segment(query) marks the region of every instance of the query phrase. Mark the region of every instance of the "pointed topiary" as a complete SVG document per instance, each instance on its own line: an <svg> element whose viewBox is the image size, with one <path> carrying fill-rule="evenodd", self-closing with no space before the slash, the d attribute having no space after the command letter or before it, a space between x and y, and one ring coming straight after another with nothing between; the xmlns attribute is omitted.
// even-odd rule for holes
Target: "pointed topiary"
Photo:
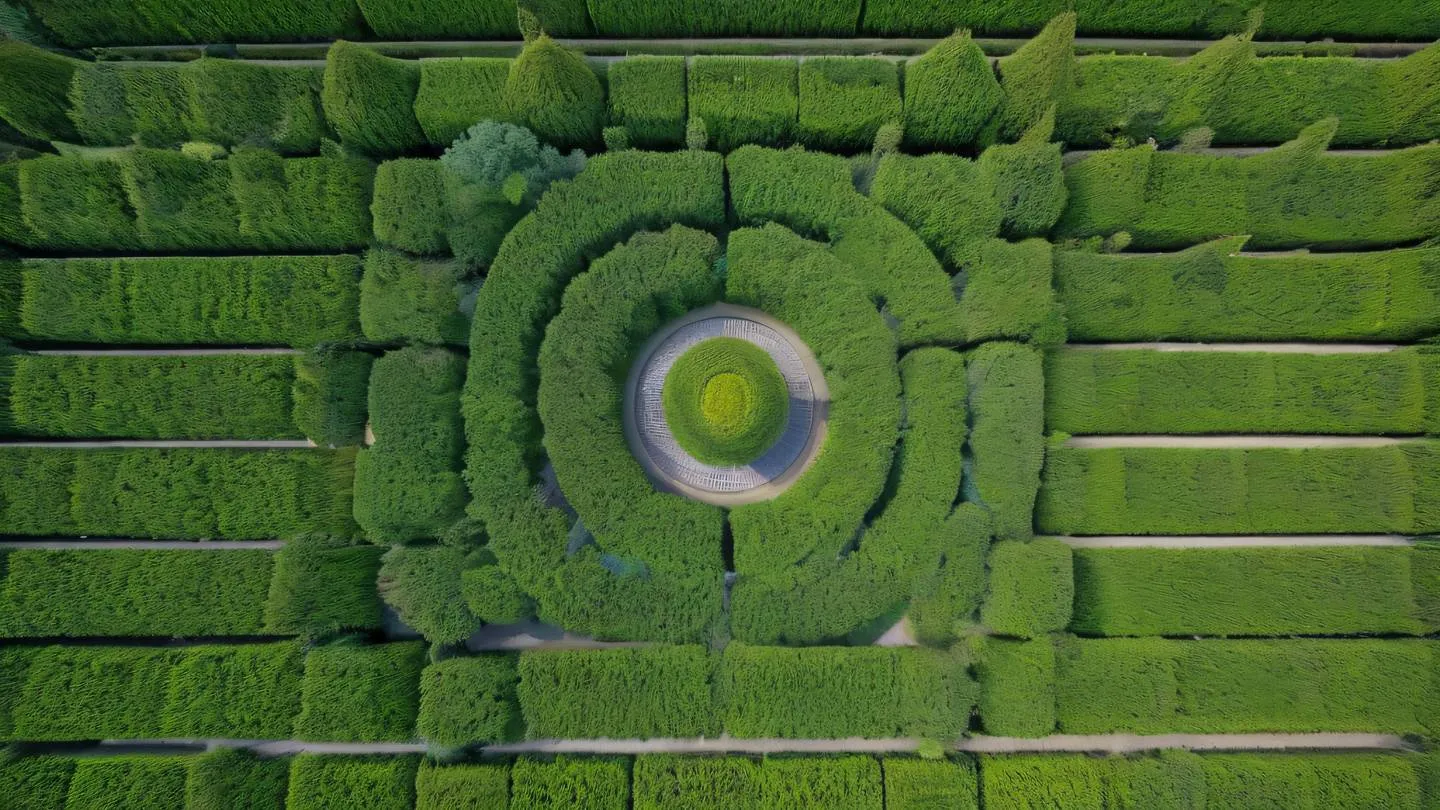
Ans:
<svg viewBox="0 0 1440 810"><path fill-rule="evenodd" d="M27 44L12 40L0 40L0 117L24 135L41 140L79 141L78 136L68 116L69 108L68 93L74 71L85 63Z"/></svg>
<svg viewBox="0 0 1440 810"><path fill-rule="evenodd" d="M1002 100L1002 93L989 59L965 30L943 40L925 54L907 64L905 74L904 120L906 142L919 149L956 148L972 145Z"/></svg>
<svg viewBox="0 0 1440 810"><path fill-rule="evenodd" d="M1014 142L1039 121L1052 105L1060 104L1075 85L1074 43L1076 16L1074 12L1068 12L1055 18L1036 36L1011 55L999 61L1000 85L1004 99L982 138L985 143Z"/></svg>
<svg viewBox="0 0 1440 810"><path fill-rule="evenodd" d="M325 116L346 146L374 156L392 156L419 149L428 142L414 114L414 103L419 89L420 63L386 57L365 46L353 44L342 40L335 43L329 50L324 75L322 97Z"/></svg>
<svg viewBox="0 0 1440 810"><path fill-rule="evenodd" d="M978 160L980 169L991 179L997 201L1003 213L1002 232L1007 238L1016 239L1044 236L1056 222L1063 211L1067 196L1062 167L1061 144L1050 141L1054 130L1055 112L1053 105L1016 143L995 145L984 151Z"/></svg>
<svg viewBox="0 0 1440 810"><path fill-rule="evenodd" d="M599 142L605 110L604 92L598 78L579 55L555 43L550 37L542 35L527 44L513 63L504 90L505 102L514 120L529 127L543 140L562 148L592 146Z"/></svg>

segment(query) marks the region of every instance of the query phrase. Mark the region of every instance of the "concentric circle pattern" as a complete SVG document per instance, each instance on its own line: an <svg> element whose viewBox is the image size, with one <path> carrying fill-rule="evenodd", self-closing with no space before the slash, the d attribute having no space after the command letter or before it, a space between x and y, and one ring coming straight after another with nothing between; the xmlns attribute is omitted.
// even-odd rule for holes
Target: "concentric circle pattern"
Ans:
<svg viewBox="0 0 1440 810"><path fill-rule="evenodd" d="M789 387L767 351L743 339L722 337L705 340L689 349L676 361L664 382L662 401L668 425L680 446L701 462L721 466L746 464L761 456L785 430L788 421Z"/></svg>
<svg viewBox="0 0 1440 810"><path fill-rule="evenodd" d="M631 372L626 401L626 431L633 451L659 486L706 502L731 505L769 499L780 493L802 473L819 449L823 435L827 395L822 374L811 353L791 330L758 310L718 304L689 314L660 330L642 350ZM677 363L692 350L719 337L743 341L765 352L778 370L788 396L787 415L777 437L759 456L745 464L707 464L682 447L667 416L663 393Z"/></svg>

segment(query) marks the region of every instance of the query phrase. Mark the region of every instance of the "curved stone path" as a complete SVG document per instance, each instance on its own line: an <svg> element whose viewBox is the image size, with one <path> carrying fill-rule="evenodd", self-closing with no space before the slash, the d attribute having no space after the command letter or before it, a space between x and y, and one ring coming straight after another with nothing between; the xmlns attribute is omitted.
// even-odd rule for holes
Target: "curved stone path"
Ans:
<svg viewBox="0 0 1440 810"><path fill-rule="evenodd" d="M824 440L829 392L817 360L792 329L760 310L725 304L717 304L694 311L660 328L638 352L624 391L623 420L628 445L658 489L681 494L703 502L727 506L772 499L800 477L817 455ZM678 358L695 345L715 337L739 338L760 347L772 358L786 383L790 397L788 424L779 439L757 460L745 466L723 467L701 463L678 445L667 423L661 397L665 378Z"/></svg>

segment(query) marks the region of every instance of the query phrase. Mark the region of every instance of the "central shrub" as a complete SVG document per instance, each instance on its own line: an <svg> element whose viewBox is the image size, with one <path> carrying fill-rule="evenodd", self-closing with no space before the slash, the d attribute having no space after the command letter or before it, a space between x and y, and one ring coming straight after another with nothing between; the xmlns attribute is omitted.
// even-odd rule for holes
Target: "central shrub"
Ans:
<svg viewBox="0 0 1440 810"><path fill-rule="evenodd" d="M684 353L675 363L665 381L661 397L667 421L679 445L702 463L720 466L738 466L755 460L779 438L787 423L789 398L786 383L769 354L753 344L736 338L714 338L701 342Z"/></svg>

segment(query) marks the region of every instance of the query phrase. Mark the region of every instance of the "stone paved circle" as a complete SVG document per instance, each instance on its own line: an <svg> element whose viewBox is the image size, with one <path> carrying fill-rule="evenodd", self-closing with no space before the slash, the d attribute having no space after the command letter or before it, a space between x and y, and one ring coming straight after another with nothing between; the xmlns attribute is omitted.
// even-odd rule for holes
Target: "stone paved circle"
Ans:
<svg viewBox="0 0 1440 810"><path fill-rule="evenodd" d="M798 478L812 462L823 441L828 398L823 375L812 353L792 330L760 310L719 304L692 312L660 329L643 347L631 369L624 399L625 432L632 450L658 488L719 505L735 505L774 498ZM717 466L700 463L677 443L666 420L662 402L664 380L679 357L696 344L715 337L739 338L760 347L773 359L787 386L790 398L787 425L778 440L756 460L744 466Z"/></svg>

